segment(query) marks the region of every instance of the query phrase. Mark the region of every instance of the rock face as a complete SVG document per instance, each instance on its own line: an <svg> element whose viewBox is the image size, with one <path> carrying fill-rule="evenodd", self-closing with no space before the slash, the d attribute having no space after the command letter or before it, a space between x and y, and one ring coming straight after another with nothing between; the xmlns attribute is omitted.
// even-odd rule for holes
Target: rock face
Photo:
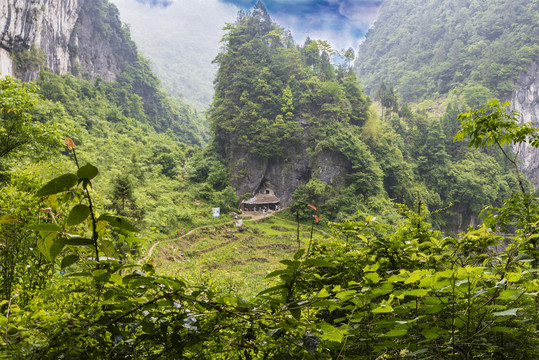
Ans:
<svg viewBox="0 0 539 360"><path fill-rule="evenodd" d="M292 202L292 194L299 185L305 185L313 176L327 184L341 186L345 183L344 175L350 170L350 163L346 157L340 153L328 150L323 150L313 155L307 153L305 143L301 150L290 150L286 159L266 159L260 158L237 146L231 149L229 162L232 175L232 185L240 197L247 193L251 195L257 194L259 190L267 187L271 188L279 199L282 207L289 206Z"/></svg>
<svg viewBox="0 0 539 360"><path fill-rule="evenodd" d="M120 72L127 61L137 58L136 47L127 53L119 54L113 41L104 36L103 29L97 29L90 19L95 19L91 11L99 6L105 6L109 11L110 5L100 1L88 0L3 0L0 4L0 71L2 75L14 75L26 81L35 79L42 67L49 71L63 74L70 72L90 78L101 77L112 82ZM104 23L107 27L122 26L118 19L114 24L115 8L105 14Z"/></svg>
<svg viewBox="0 0 539 360"><path fill-rule="evenodd" d="M539 61L531 64L527 72L521 74L517 82L517 89L512 94L509 100L512 102L511 107L520 114L522 122L530 122L539 127ZM536 190L539 188L539 151L533 148L529 144L525 144L518 148L513 149L520 152L520 156L522 160L521 166L522 170L528 179L533 183Z"/></svg>

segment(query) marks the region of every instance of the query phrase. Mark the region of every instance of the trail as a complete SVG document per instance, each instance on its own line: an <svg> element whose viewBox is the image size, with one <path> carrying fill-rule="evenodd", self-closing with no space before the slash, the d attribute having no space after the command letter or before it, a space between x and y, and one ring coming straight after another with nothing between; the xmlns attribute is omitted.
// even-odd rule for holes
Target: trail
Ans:
<svg viewBox="0 0 539 360"><path fill-rule="evenodd" d="M137 263L140 265L147 261L153 254L155 247L166 242L170 242L181 239L197 231L202 229L217 226L215 225L205 225L193 229L188 232L180 237L174 236L155 242L150 248L145 256L140 259ZM272 216L276 213L272 212L265 215L261 212L243 213L242 211L242 216L252 216L247 219L243 219L244 222L251 221L255 221ZM232 221L222 223L216 225L221 225L230 224L235 222L235 220L230 220ZM284 208L277 211L278 212L288 208Z"/></svg>

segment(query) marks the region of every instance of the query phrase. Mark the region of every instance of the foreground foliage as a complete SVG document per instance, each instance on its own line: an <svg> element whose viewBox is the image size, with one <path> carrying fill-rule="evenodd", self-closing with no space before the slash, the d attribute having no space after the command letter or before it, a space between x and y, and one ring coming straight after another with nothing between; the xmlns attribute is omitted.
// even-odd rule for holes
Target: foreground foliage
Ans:
<svg viewBox="0 0 539 360"><path fill-rule="evenodd" d="M53 270L40 275L43 283L24 303L17 294L25 287L16 283L10 297L0 300L3 315L0 319L1 355L6 358L51 359L61 357L65 358L266 359L375 359L379 358L452 359L531 359L539 356L537 298L539 291L537 276L538 201L524 191L517 191L500 207L485 210L483 225L454 237L447 237L429 227L419 203L417 212L399 208L406 220L391 227L369 216L361 221L345 221L332 224L333 236L325 240L308 240L290 260L282 260L284 267L267 275L270 283L257 297L249 300L216 292L209 286L190 286L180 279L157 275L150 264L141 266L131 265L127 254L134 251L133 227L125 218L98 212L94 206L91 185L98 172L94 165L77 163L77 171L58 176L40 188L36 194L48 207L40 223L27 223L20 231L33 235L38 251L33 254ZM461 115L465 121L461 132L472 136L472 146L489 135L515 144L523 139L506 129L520 128L514 115L507 115L492 103L486 111ZM23 220L22 216L4 215L1 219L2 234L7 234ZM313 228L320 217L316 208L310 205ZM536 136L537 129L527 128L528 135ZM502 237L498 231L514 231ZM479 124L486 124L489 133Z"/></svg>

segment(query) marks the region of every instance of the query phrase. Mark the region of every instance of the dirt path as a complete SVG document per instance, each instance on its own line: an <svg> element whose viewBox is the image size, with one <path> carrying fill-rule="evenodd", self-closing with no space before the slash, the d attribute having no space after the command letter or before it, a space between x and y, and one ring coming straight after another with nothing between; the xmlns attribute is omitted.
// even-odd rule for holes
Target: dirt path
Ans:
<svg viewBox="0 0 539 360"><path fill-rule="evenodd" d="M198 227L191 230L185 234L179 237L175 236L164 239L156 242L151 246L146 255L137 262L139 265L142 264L153 255L154 250L156 246L164 243L173 241L178 240L191 234L199 230L215 226L216 225L203 225L205 226ZM241 216L244 217L250 216L250 218L244 218L243 221L257 221L261 219L266 217L273 216L275 212L270 212L265 215L261 212L242 212ZM235 220L231 220L231 221L219 224L220 225L234 223ZM281 208L279 211L286 210Z"/></svg>

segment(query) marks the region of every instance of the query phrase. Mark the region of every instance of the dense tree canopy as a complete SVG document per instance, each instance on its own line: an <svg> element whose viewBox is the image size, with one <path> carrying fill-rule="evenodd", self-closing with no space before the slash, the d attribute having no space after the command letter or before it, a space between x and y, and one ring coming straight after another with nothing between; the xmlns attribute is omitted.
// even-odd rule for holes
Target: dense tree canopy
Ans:
<svg viewBox="0 0 539 360"><path fill-rule="evenodd" d="M485 86L496 94L504 95L512 90L511 81L539 55L539 47L536 40L538 36L539 6L536 1L518 0L498 0L485 2L480 0L435 0L423 1L389 0L384 3L380 17L368 34L357 55L355 67L368 92L373 94L381 80L392 86L407 100L419 99L436 93L445 94L452 88L469 84Z"/></svg>

